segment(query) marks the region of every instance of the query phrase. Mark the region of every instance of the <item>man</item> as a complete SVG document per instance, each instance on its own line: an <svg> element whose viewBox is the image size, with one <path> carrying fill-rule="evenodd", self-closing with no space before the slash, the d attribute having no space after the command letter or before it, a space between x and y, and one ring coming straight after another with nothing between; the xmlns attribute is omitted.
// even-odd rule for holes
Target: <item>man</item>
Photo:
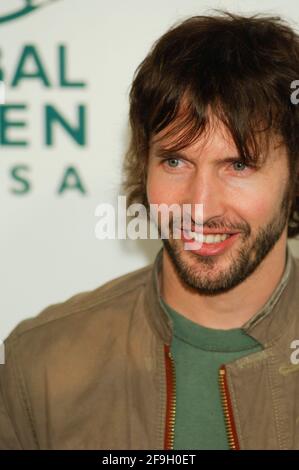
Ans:
<svg viewBox="0 0 299 470"><path fill-rule="evenodd" d="M153 264L113 280L93 291L79 294L61 304L50 306L37 317L22 322L6 340L6 364L0 368L0 449L299 449L299 368L292 358L294 341L299 338L298 292L299 264L288 249L287 238L299 234L297 187L299 143L299 113L291 98L291 83L299 77L299 38L280 18L238 16L226 13L216 16L200 16L191 18L174 27L160 38L137 70L130 96L131 144L124 163L124 187L128 195L128 204L139 202L149 208L151 204L190 204L191 230L181 223L181 238L175 238L170 218L170 231ZM203 204L202 220L195 211L195 204ZM197 245L202 230L204 243ZM186 241L192 248L184 249Z"/></svg>

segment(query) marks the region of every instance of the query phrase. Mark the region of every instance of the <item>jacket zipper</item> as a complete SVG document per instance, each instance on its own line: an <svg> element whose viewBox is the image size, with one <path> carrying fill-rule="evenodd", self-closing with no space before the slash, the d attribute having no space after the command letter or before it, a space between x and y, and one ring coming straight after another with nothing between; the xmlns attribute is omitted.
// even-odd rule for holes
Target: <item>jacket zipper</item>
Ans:
<svg viewBox="0 0 299 470"><path fill-rule="evenodd" d="M174 435L176 407L176 393L175 388L176 382L174 362L169 345L164 344L166 372L167 393L166 416L164 450L173 450L174 442ZM238 450L240 449L232 408L228 387L226 375L226 369L224 365L222 365L219 370L219 381L222 403L229 446L231 450Z"/></svg>
<svg viewBox="0 0 299 470"><path fill-rule="evenodd" d="M227 431L227 435L229 446L231 450L240 450L236 429L230 397L228 387L226 373L226 369L224 365L222 365L219 370L219 382L221 395L221 399L224 413L226 429Z"/></svg>
<svg viewBox="0 0 299 470"><path fill-rule="evenodd" d="M171 353L169 345L164 345L166 371L167 397L166 410L165 433L164 450L173 450L174 444L174 431L175 425L176 403L176 394L175 385L176 387L175 368L174 361Z"/></svg>

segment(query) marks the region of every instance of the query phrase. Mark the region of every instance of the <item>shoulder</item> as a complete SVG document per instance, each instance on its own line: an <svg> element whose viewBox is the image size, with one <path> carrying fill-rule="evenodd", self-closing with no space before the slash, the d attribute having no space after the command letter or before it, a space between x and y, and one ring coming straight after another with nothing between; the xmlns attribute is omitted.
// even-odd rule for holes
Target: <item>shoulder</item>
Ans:
<svg viewBox="0 0 299 470"><path fill-rule="evenodd" d="M24 320L17 326L5 341L5 364L0 366L0 390L10 415L15 417L19 431L28 448L36 448L36 433L43 432L42 423L45 412L51 410L63 415L66 402L69 409L76 410L83 397L88 402L91 390L98 386L99 395L107 393L105 388L103 392L101 377L105 378L104 383L114 383L116 370L120 374L126 370L125 364L130 334L137 340L141 334L142 342L147 328L142 311L143 294L151 276L152 264L111 280L94 290L78 293L65 301L48 307L35 317ZM1 395L0 397L0 426L1 422Z"/></svg>
<svg viewBox="0 0 299 470"><path fill-rule="evenodd" d="M144 267L120 276L107 282L93 290L78 293L65 301L51 305L40 312L37 316L23 320L12 332L7 340L12 340L19 339L24 336L41 336L43 331L60 333L61 329L70 331L73 325L77 329L81 322L86 322L94 318L95 314L97 320L101 321L105 320L105 316L122 312L123 317L125 311L130 311L134 302L149 280L153 265L151 264Z"/></svg>

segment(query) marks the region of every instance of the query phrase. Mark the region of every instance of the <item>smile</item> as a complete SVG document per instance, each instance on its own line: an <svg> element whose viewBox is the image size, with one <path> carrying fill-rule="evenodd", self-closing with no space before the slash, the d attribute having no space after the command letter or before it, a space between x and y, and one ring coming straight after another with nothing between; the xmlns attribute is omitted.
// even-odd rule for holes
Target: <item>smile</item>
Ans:
<svg viewBox="0 0 299 470"><path fill-rule="evenodd" d="M201 242L209 244L212 243L217 243L221 242L225 240L231 236L230 234L222 234L224 233L213 234L203 235L205 234L189 231L187 231L183 233L188 237L188 238L193 239L198 242Z"/></svg>
<svg viewBox="0 0 299 470"><path fill-rule="evenodd" d="M230 234L226 233L210 234L205 235L198 233L182 230L182 239L185 244L184 249L189 250L196 254L203 256L212 256L219 255L223 253L231 247L237 240L240 233L234 233Z"/></svg>

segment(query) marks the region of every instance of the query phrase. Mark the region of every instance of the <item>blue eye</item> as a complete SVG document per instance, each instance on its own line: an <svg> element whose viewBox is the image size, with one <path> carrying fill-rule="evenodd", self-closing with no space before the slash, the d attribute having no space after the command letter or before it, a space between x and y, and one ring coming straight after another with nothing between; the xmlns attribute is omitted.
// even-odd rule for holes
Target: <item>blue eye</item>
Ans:
<svg viewBox="0 0 299 470"><path fill-rule="evenodd" d="M174 168L178 166L179 159L175 158L169 158L167 159L166 160L166 161L169 165L170 167ZM173 165L171 163L178 163Z"/></svg>
<svg viewBox="0 0 299 470"><path fill-rule="evenodd" d="M234 162L233 163L234 169L239 172L247 168L247 165L241 161L236 161Z"/></svg>

